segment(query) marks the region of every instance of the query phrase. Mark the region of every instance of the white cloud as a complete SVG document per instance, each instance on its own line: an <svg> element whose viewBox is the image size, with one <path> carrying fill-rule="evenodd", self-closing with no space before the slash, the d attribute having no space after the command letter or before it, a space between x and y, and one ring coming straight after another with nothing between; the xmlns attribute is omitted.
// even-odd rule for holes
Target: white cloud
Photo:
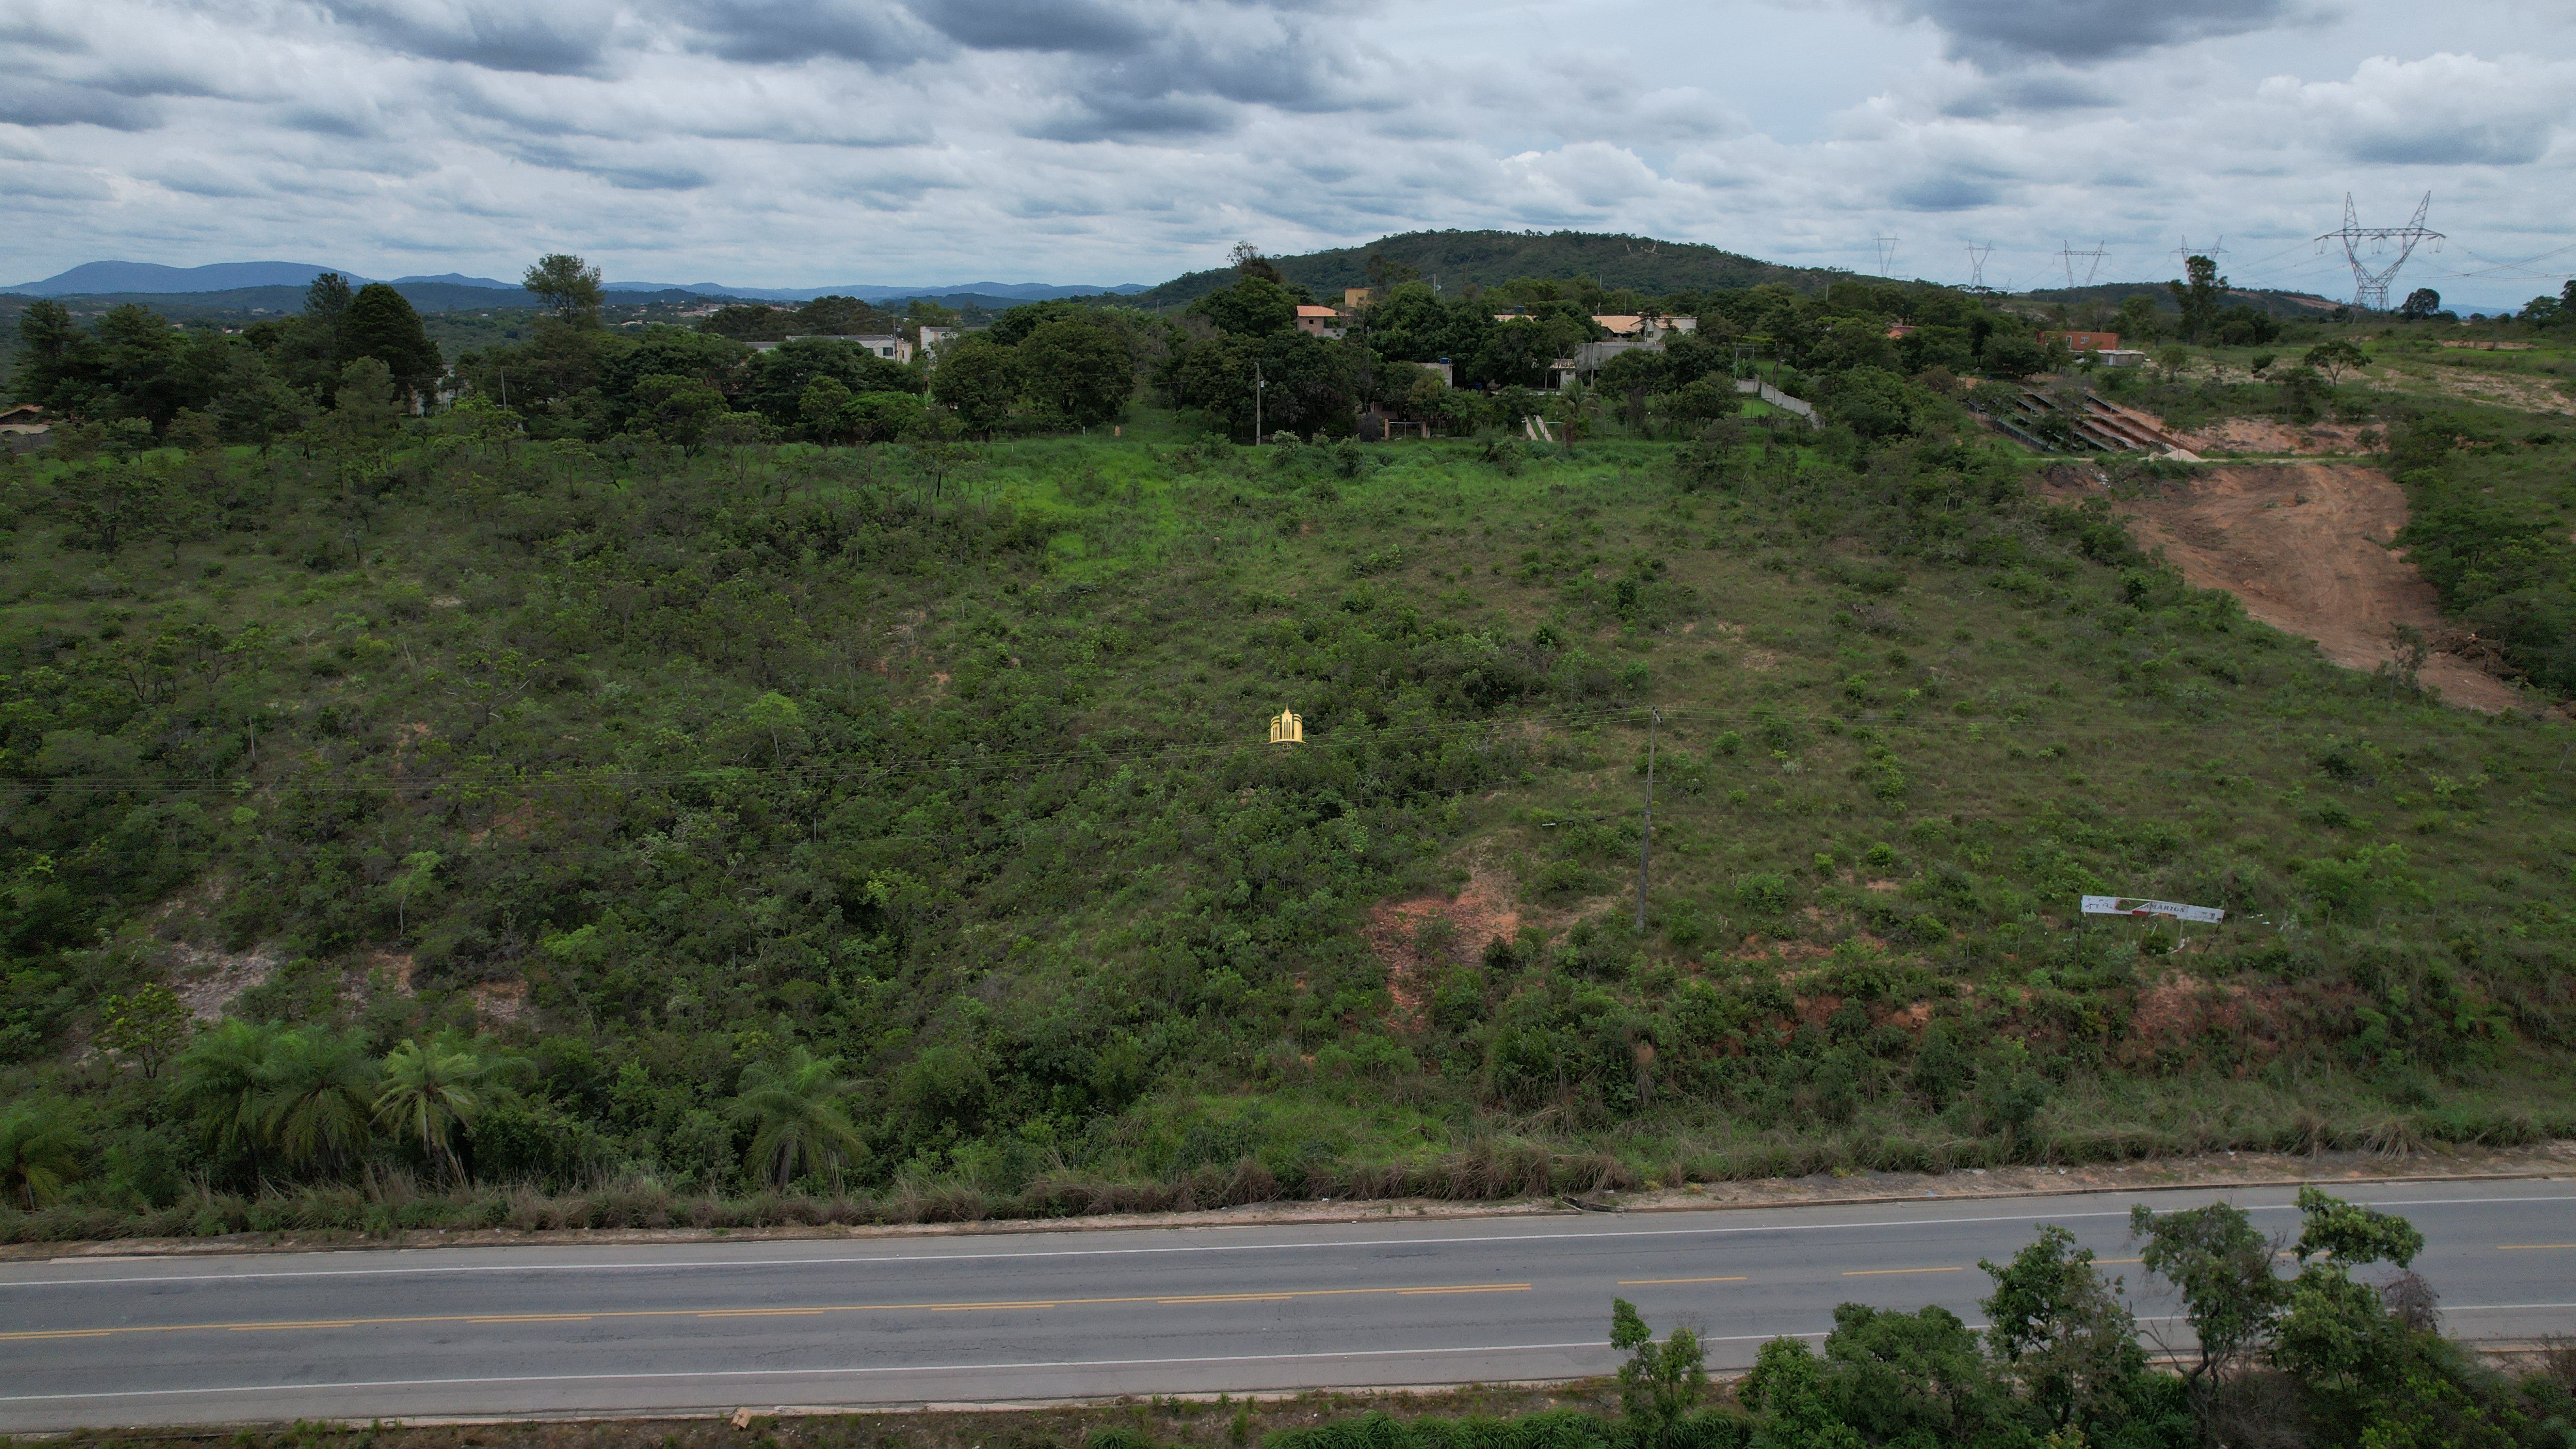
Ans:
<svg viewBox="0 0 2576 1449"><path fill-rule="evenodd" d="M577 249L621 277L761 283L1152 280L1215 262L1237 237L1285 252L1421 227L1593 227L1708 242L1782 260L1872 268L1874 236L1901 235L1899 270L1960 279L1967 240L1997 243L1987 276L2033 282L2061 244L2111 246L2105 275L2166 276L2181 236L2227 235L2238 280L2341 286L2301 240L2338 223L2346 189L2377 210L2436 191L2436 224L2501 256L2537 252L2561 229L2571 161L2560 118L2576 110L2576 29L2461 17L2448 45L2380 54L2419 13L2389 0L2320 7L2305 0L1731 0L1682 12L1621 0L1498 11L1462 1L1046 0L0 0L0 186L20 223L0 233L0 277L35 277L104 255L184 263L304 255L374 273L452 269L509 276L538 250Z"/></svg>

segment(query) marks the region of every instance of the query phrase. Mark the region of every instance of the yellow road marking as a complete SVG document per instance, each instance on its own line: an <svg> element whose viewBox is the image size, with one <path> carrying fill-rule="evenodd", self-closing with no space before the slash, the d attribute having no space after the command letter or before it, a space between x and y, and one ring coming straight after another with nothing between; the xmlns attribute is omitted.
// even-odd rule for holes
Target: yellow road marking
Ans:
<svg viewBox="0 0 2576 1449"><path fill-rule="evenodd" d="M965 1312L1046 1309L1064 1304L1099 1306L1154 1304L1158 1306L1282 1301L1301 1298L1373 1295L1424 1296L1449 1294L1532 1291L1529 1283L1350 1288L1180 1296L1117 1296L1040 1301L930 1302L713 1309L603 1310L589 1313L513 1315L469 1314L394 1316L358 1319L152 1325L99 1328L0 1332L0 1342L8 1342L200 1331L283 1331L455 1323L486 1324L560 1322L651 1317L690 1317L705 1319L823 1315L872 1312Z"/></svg>
<svg viewBox="0 0 2576 1449"><path fill-rule="evenodd" d="M2576 1243L2563 1243L2559 1244L2531 1244L2499 1245L2497 1251L2524 1251L2576 1249Z"/></svg>
<svg viewBox="0 0 2576 1449"><path fill-rule="evenodd" d="M1868 1270L1846 1270L1842 1276L1868 1276L1901 1275L1958 1272L1966 1271L1965 1266L1951 1266L1947 1267L1933 1267Z"/></svg>
<svg viewBox="0 0 2576 1449"><path fill-rule="evenodd" d="M1615 1286L1642 1286L1680 1284L1698 1284L1748 1281L1743 1275L1722 1277L1696 1277L1643 1280L1619 1280Z"/></svg>

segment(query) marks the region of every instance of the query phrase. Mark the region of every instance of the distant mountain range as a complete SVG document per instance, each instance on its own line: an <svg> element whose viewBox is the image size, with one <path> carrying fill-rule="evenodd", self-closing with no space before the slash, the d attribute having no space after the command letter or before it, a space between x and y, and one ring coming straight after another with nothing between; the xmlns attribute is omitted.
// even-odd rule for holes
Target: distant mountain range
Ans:
<svg viewBox="0 0 2576 1449"><path fill-rule="evenodd" d="M285 261L222 263L186 268L149 263L110 260L85 263L45 279L5 288L12 292L41 297L116 295L181 295L279 286L304 287L322 272L336 270L356 284L385 279L398 286L449 287L496 290L526 297L518 283L454 273L375 279L348 269ZM1147 291L1145 283L1102 286L983 282L906 286L852 284L786 289L739 287L713 282L682 284L615 281L604 284L607 291L627 293L689 292L700 295L800 302L824 295L848 295L872 302L920 297L971 294L1028 301L1108 293L1129 294Z"/></svg>

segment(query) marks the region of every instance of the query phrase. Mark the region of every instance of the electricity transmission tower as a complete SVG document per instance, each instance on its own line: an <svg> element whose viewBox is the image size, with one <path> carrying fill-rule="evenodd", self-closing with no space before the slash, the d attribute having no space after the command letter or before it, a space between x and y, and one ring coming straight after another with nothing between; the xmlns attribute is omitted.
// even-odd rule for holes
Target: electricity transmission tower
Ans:
<svg viewBox="0 0 2576 1449"><path fill-rule="evenodd" d="M2084 281L2081 285L2090 286L2098 273L2101 263L2107 256L2106 244L2097 241L2097 247L2089 252L2074 252L2070 243L2062 243L2060 255L2065 267L2068 289L2073 291L2079 284L2074 280L2073 261L2080 259L2088 260L2088 267Z"/></svg>
<svg viewBox="0 0 2576 1449"><path fill-rule="evenodd" d="M1984 262L1993 249L1992 244L1967 244L1966 249L1971 265L1972 277L1970 285L1971 289L1983 290L1982 269Z"/></svg>
<svg viewBox="0 0 2576 1449"><path fill-rule="evenodd" d="M2386 311L2393 277L2420 243L2445 240L2444 235L2424 226L2431 196L2428 190L2406 227L2364 228L2357 224L2353 197L2348 191L2342 228L2315 238L2321 256L2328 241L2341 241L2356 280L2355 308L2367 311ZM2364 242L2373 261L2382 255L2394 243L2397 255L2382 268L2365 259Z"/></svg>
<svg viewBox="0 0 2576 1449"><path fill-rule="evenodd" d="M1879 274L1884 278L1892 275L1891 269L1897 246L1902 238L1893 236L1874 237L1877 252Z"/></svg>
<svg viewBox="0 0 2576 1449"><path fill-rule="evenodd" d="M2206 248L2195 248L2191 246L2186 235L2181 239L2181 244L2174 252L2178 259L2187 263L2190 257L2197 255L2208 257L2214 262L2221 260L2228 253L2224 247L2222 233L2217 244Z"/></svg>

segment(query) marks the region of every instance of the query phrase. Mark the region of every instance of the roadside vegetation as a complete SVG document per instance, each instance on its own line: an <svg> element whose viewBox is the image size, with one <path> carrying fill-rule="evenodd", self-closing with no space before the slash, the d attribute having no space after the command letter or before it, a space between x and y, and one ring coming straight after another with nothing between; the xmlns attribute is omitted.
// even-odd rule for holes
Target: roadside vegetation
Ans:
<svg viewBox="0 0 2576 1449"><path fill-rule="evenodd" d="M2565 726L2441 708L2407 670L2345 671L2137 552L2105 500L2053 503L1965 411L1962 377L2049 363L2027 326L1964 294L1853 282L1694 296L1702 333L1542 400L1526 340L1593 327L1565 285L1524 284L1515 322L1400 278L1354 341L1294 331L1294 288L1253 258L1178 318L1051 302L906 366L820 339L757 352L722 328L601 330L575 258L531 274L550 311L530 341L445 362L382 296L332 294L260 337L201 343L132 317L87 329L31 308L17 377L77 420L0 473L0 769L7 787L0 1045L0 1235L28 1238L308 1229L888 1220L1416 1193L1473 1197L1860 1167L1934 1169L2223 1149L2530 1141L2574 1132ZM2561 423L2390 397L2389 446L2418 501L2428 577L2536 685L2565 688L2563 490ZM2217 929L2082 922L2077 896L2117 891L2226 908ZM1759 336L1765 376L1820 405L1820 429L1738 399L1734 340ZM1344 434L1369 401L1460 436L1365 444ZM1651 733L1656 821L1640 931L1637 885ZM442 375L464 396L418 415L404 405ZM1304 746L1266 743L1282 707L1305 716Z"/></svg>

